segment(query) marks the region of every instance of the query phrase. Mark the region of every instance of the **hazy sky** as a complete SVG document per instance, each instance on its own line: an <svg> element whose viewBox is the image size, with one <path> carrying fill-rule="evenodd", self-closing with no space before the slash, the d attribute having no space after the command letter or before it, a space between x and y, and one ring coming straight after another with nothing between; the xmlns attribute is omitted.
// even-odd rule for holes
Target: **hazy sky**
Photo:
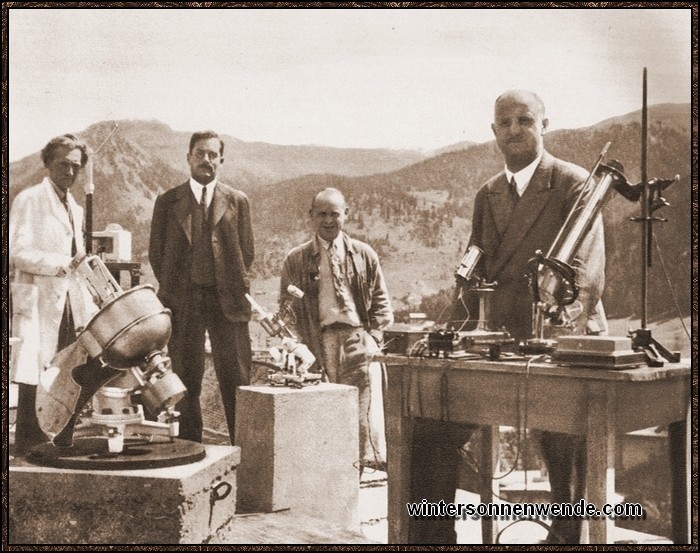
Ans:
<svg viewBox="0 0 700 553"><path fill-rule="evenodd" d="M201 9L9 9L9 156L11 161L35 152L56 134L81 131L97 121L117 119L157 119L177 130L193 131L208 128L245 140L287 144L312 144L347 147L437 148L463 140L490 141L493 100L511 87L536 90L546 103L551 129L582 127L641 108L643 67L648 67L648 103L691 102L691 10L687 9L358 9L343 10Z"/></svg>

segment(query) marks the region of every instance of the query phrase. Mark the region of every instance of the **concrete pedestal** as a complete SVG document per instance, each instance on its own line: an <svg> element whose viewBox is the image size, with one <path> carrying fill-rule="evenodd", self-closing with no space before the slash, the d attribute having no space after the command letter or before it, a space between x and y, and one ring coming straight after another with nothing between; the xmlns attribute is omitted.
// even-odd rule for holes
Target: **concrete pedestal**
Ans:
<svg viewBox="0 0 700 553"><path fill-rule="evenodd" d="M256 386L238 387L236 406L236 443L241 449L241 462L238 473L238 498L239 510L258 512L269 512L287 509L332 521L339 526L355 527L359 524L358 513L359 471L355 466L359 457L358 418L358 394L355 386L322 383L300 389L286 387Z"/></svg>
<svg viewBox="0 0 700 553"><path fill-rule="evenodd" d="M199 462L158 469L120 470L83 470L61 469L32 465L20 459L10 463L9 478L10 494L8 544L183 544L226 543L231 534L236 505L236 471L240 461L240 448L228 446L206 446L206 457Z"/></svg>

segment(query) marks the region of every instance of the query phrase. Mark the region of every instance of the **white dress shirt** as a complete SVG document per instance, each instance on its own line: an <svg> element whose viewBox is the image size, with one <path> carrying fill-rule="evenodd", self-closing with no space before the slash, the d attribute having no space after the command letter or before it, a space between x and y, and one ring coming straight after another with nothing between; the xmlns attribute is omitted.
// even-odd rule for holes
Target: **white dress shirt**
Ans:
<svg viewBox="0 0 700 553"><path fill-rule="evenodd" d="M198 204L201 202L202 193L204 186L192 178L189 179L190 187L193 193ZM214 189L217 183L216 178L213 181L206 185L208 190L206 200L206 204L207 209L210 207L213 196Z"/></svg>
<svg viewBox="0 0 700 553"><path fill-rule="evenodd" d="M530 164L516 173L510 171L506 165L505 171L508 182L511 182L514 176L516 180L517 192L520 197L524 194L534 173L542 158L543 152L542 150L537 158Z"/></svg>
<svg viewBox="0 0 700 553"><path fill-rule="evenodd" d="M342 323L357 327L362 326L355 306L350 306L350 310L346 312L342 311L341 306L336 296L333 280L330 252L331 243L317 235L317 238L321 253L321 257L319 289L319 313L322 326L326 326L336 323ZM341 265L344 266L345 262L346 254L344 242L340 234L334 239L333 243L341 260ZM350 292L350 283L346 282L347 287Z"/></svg>

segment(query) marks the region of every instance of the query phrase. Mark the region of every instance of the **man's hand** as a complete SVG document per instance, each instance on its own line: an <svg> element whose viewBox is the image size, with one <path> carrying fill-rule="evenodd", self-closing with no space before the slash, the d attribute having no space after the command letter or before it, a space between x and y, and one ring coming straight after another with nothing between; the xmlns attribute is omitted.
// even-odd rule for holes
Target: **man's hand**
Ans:
<svg viewBox="0 0 700 553"><path fill-rule="evenodd" d="M363 330L359 330L350 335L343 345L344 361L345 367L354 369L366 366L369 361L369 353L367 345L367 335Z"/></svg>
<svg viewBox="0 0 700 553"><path fill-rule="evenodd" d="M371 334L361 329L350 335L343 345L344 361L346 368L365 368L373 360L374 356L380 353L380 348L375 337L374 332L378 332L381 340L381 331L376 330Z"/></svg>

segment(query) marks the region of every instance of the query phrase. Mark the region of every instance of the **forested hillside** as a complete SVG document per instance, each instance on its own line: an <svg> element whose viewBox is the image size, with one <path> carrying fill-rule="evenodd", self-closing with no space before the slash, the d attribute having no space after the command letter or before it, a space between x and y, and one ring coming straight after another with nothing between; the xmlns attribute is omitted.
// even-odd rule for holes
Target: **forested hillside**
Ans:
<svg viewBox="0 0 700 553"><path fill-rule="evenodd" d="M243 142L227 136L223 179L246 192L251 200L256 246L253 276L261 281L277 278L285 252L310 236L308 211L313 194L327 186L337 187L346 194L350 209L348 232L372 244L380 255L396 310L421 309L436 317L443 308L453 282L453 274L469 238L474 197L481 183L504 167L502 157L493 141L482 144L461 143L441 149L444 153L424 159L420 153L385 150L347 150L310 146L280 146ZM117 223L133 233L134 258L146 264L150 219L156 195L188 178L185 155L190 132L176 132L159 122L123 122L99 153L95 161L94 230L104 229L108 223ZM680 181L664 193L670 204L655 214L669 219L655 226L656 245L650 274L649 303L651 315L657 318L674 314L674 295L684 315L690 313L691 227L691 142L689 105L669 104L649 107L648 178L670 178L679 173ZM640 206L615 195L605 209L607 260L605 303L611 317L638 316L640 304L641 226L628 220L640 212ZM612 143L605 161L616 159L622 163L629 182L640 181L640 112L609 119L587 128L554 131L545 135L545 146L552 154L590 169L607 141ZM10 201L19 190L39 181L44 173L38 153L10 165ZM114 124L106 122L92 126L81 134L93 145L105 140ZM79 183L74 191L79 202L83 199Z"/></svg>

